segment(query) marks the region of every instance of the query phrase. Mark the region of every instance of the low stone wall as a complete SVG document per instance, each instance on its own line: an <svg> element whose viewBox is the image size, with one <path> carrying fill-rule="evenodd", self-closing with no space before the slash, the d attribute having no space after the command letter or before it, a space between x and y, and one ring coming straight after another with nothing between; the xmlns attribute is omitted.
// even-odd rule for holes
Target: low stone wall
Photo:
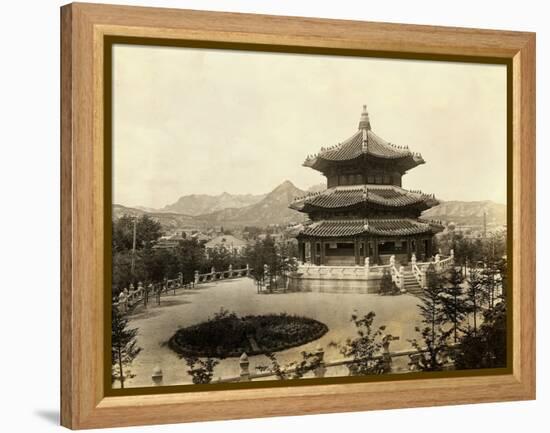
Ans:
<svg viewBox="0 0 550 433"><path fill-rule="evenodd" d="M362 267L355 267L355 270L351 269L344 272L334 272L322 267L318 267L315 271L307 273L298 271L296 274L289 276L289 290L294 291L305 291L335 293L378 293L382 276L382 272L370 272L366 273Z"/></svg>

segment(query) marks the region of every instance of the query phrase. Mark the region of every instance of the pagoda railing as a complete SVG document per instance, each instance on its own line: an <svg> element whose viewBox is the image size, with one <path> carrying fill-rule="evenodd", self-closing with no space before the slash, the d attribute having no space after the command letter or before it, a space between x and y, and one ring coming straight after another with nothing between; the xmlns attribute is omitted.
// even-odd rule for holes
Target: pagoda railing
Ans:
<svg viewBox="0 0 550 433"><path fill-rule="evenodd" d="M397 267L395 261L395 257L393 254L390 258L390 264L389 264L391 276L393 281L400 290L404 289L404 267L402 266Z"/></svg>
<svg viewBox="0 0 550 433"><path fill-rule="evenodd" d="M370 266L368 257L365 261L364 265L315 265L307 263L299 263L297 271L301 276L302 278L353 279L364 279L374 274L382 274L386 270L390 271L390 265L376 266Z"/></svg>
<svg viewBox="0 0 550 433"><path fill-rule="evenodd" d="M431 263L434 265L436 272L441 273L446 271L452 267L454 263L454 252L451 248L450 254L448 257L442 258L440 254L436 254L433 261L425 262L417 262L414 253L412 256L411 261L411 265L412 271L420 287L425 288L427 283L426 282L426 272Z"/></svg>

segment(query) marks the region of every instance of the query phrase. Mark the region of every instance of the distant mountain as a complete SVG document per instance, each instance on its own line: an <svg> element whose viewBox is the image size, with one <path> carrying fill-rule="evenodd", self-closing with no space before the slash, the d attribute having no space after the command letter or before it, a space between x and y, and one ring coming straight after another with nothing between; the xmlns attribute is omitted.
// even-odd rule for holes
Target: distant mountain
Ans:
<svg viewBox="0 0 550 433"><path fill-rule="evenodd" d="M203 214L207 214L230 208L242 208L256 203L262 200L266 194L261 195L243 194L230 194L225 192L218 195L195 194L182 196L174 203L166 206L159 212L172 212L181 213L194 216Z"/></svg>
<svg viewBox="0 0 550 433"><path fill-rule="evenodd" d="M327 189L327 187L326 183L319 183L308 188L307 191L312 193L319 192L323 191Z"/></svg>
<svg viewBox="0 0 550 433"><path fill-rule="evenodd" d="M289 204L297 197L304 196L306 192L298 188L291 182L286 180L258 202L248 206L239 208L230 208L208 214L197 216L201 219L214 224L218 224L227 226L232 225L247 225L264 226L272 224L279 224L283 225L292 222L297 222L305 220L305 216L298 212L289 208Z"/></svg>
<svg viewBox="0 0 550 433"><path fill-rule="evenodd" d="M159 222L164 230L169 231L186 228L196 228L204 226L204 222L199 219L192 216L177 213L161 212L151 212L135 207L128 207L116 204L114 204L112 208L112 215L113 219L117 219L124 215L132 215L139 216L146 214Z"/></svg>
<svg viewBox="0 0 550 433"><path fill-rule="evenodd" d="M483 226L484 212L486 215L486 221L488 225L506 225L506 205L486 200L488 201L447 201L424 212L421 217L430 219L441 220L445 222L454 222L460 225L466 225Z"/></svg>

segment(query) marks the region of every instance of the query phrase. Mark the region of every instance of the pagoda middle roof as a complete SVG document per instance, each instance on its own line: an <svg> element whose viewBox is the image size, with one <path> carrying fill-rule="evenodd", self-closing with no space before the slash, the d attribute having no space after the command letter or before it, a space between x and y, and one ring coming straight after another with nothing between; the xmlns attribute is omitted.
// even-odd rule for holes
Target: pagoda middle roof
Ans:
<svg viewBox="0 0 550 433"><path fill-rule="evenodd" d="M355 206L361 203L378 205L385 207L397 208L418 205L425 209L435 206L439 203L432 194L426 194L419 191L410 191L394 185L377 185L367 184L365 185L335 186L319 193L312 193L294 200L289 206L293 209L304 212L308 212L315 209L329 209L346 208Z"/></svg>
<svg viewBox="0 0 550 433"><path fill-rule="evenodd" d="M442 226L439 224L412 219L400 218L402 219L393 218L389 219L356 219L334 220L323 220L311 222L300 233L300 235L318 237L345 237L361 235L394 236L402 236L429 233L435 233L441 230Z"/></svg>

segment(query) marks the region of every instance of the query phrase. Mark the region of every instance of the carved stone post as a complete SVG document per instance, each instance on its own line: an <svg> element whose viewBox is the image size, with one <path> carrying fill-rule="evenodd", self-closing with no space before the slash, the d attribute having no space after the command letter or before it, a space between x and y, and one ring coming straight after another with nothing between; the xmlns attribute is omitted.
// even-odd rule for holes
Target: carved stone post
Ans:
<svg viewBox="0 0 550 433"><path fill-rule="evenodd" d="M404 283L404 268L405 267L401 266L399 268L399 290L403 292L404 290L405 292Z"/></svg>
<svg viewBox="0 0 550 433"><path fill-rule="evenodd" d="M194 275L194 284L198 284L199 282L199 271L197 270L195 270Z"/></svg>
<svg viewBox="0 0 550 433"><path fill-rule="evenodd" d="M249 360L247 355L244 351L243 353L239 359L240 373L240 381L243 382L250 381L249 364Z"/></svg>
<svg viewBox="0 0 550 433"><path fill-rule="evenodd" d="M160 366L156 366L153 370L152 377L153 386L161 386L163 381L163 374L162 370Z"/></svg>
<svg viewBox="0 0 550 433"><path fill-rule="evenodd" d="M370 267L370 261L369 257L366 257L364 261L364 272L365 276L367 276L369 275Z"/></svg>
<svg viewBox="0 0 550 433"><path fill-rule="evenodd" d="M317 368L313 371L315 377L318 378L323 378L325 375L327 369L324 360L324 349L320 346L319 345L316 351L316 356L317 356L319 360L319 364Z"/></svg>
<svg viewBox="0 0 550 433"><path fill-rule="evenodd" d="M411 258L411 263L413 267L416 265L416 254L414 253L412 253Z"/></svg>
<svg viewBox="0 0 550 433"><path fill-rule="evenodd" d="M250 270L248 262L246 265L246 275L247 277L250 276Z"/></svg>
<svg viewBox="0 0 550 433"><path fill-rule="evenodd" d="M229 264L229 268L228 270L229 274L229 278L232 278L233 274L233 269L232 264Z"/></svg>
<svg viewBox="0 0 550 433"><path fill-rule="evenodd" d="M383 347L382 356L384 373L390 373L392 369L392 359L390 351L390 345L391 341L400 339L398 337L394 337L390 335L384 335L382 339L382 349Z"/></svg>

